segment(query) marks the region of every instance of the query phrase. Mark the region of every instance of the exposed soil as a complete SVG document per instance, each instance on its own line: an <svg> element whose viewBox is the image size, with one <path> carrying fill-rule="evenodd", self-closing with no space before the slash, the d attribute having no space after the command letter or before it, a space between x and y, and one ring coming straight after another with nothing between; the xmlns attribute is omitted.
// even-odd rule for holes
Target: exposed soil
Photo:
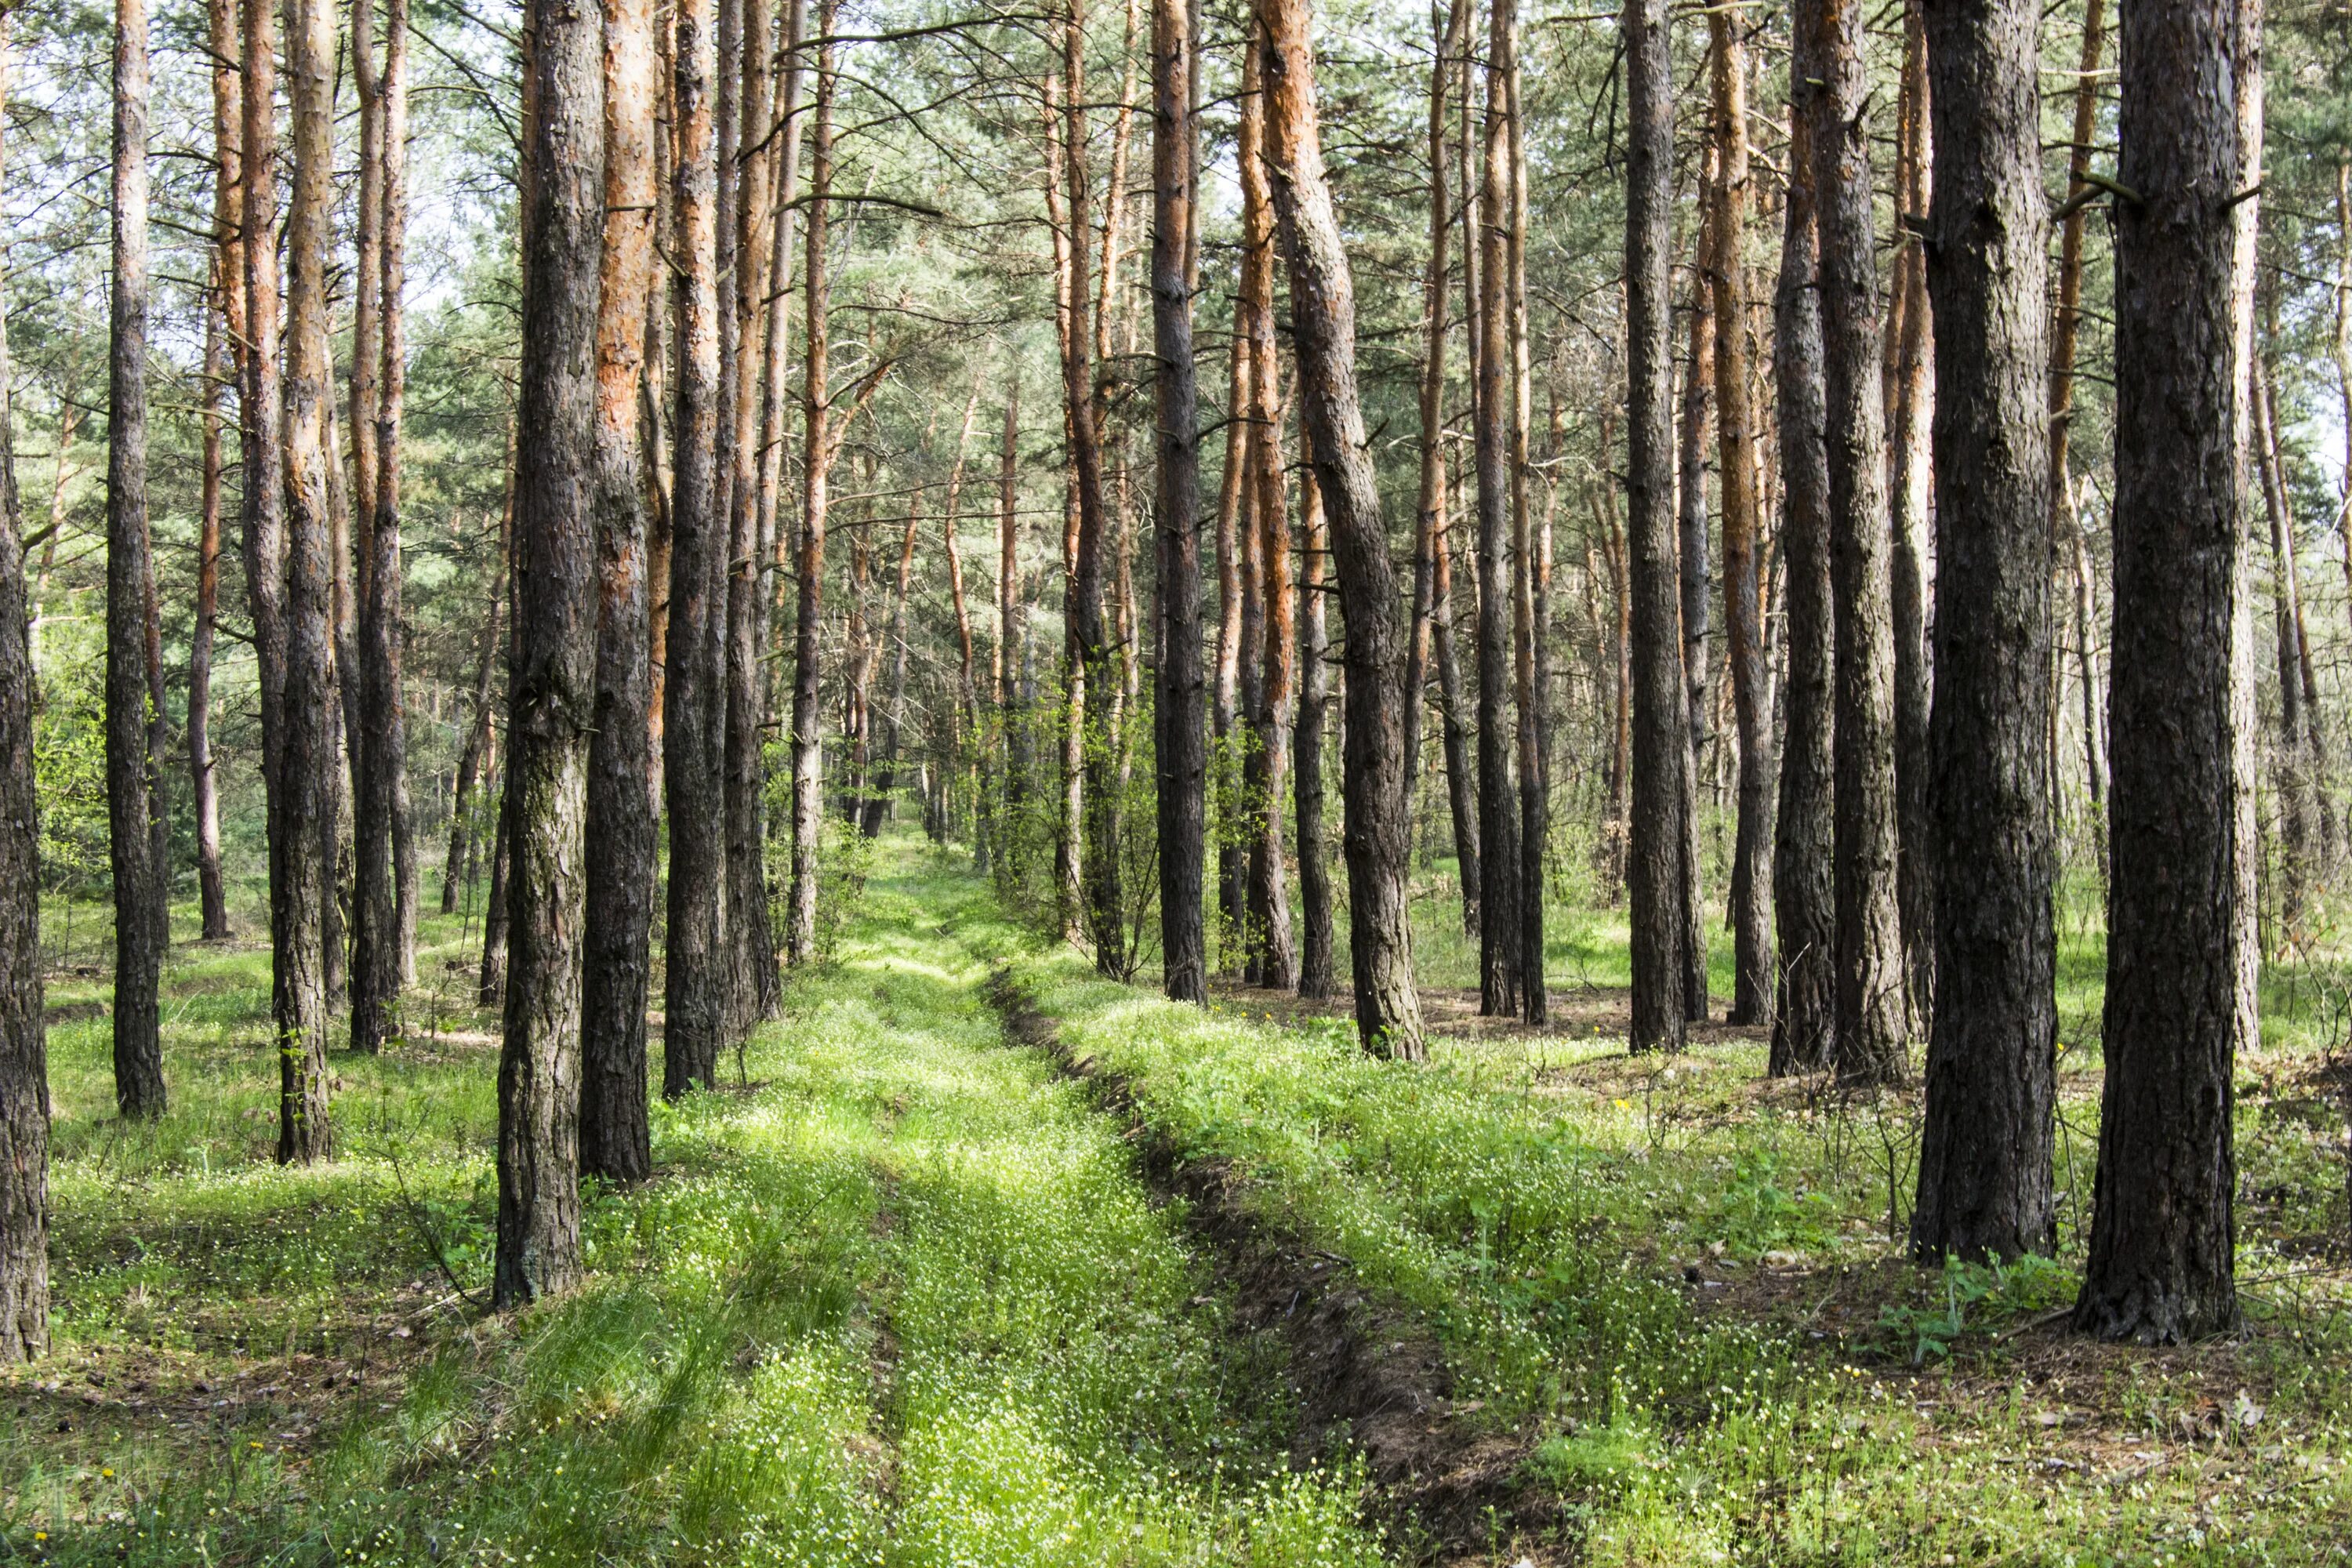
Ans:
<svg viewBox="0 0 2352 1568"><path fill-rule="evenodd" d="M1205 1247L1217 1276L1232 1289L1231 1331L1243 1336L1275 1335L1285 1347L1298 1420L1291 1458L1301 1466L1351 1449L1361 1454L1383 1500L1396 1542L1417 1562L1439 1565L1501 1561L1539 1568L1564 1560L1538 1543L1556 1519L1557 1500L1520 1475L1530 1445L1478 1425L1475 1403L1453 1399L1453 1379L1438 1343L1406 1313L1359 1285L1351 1262L1264 1220L1249 1198L1247 1178L1222 1160L1188 1161L1137 1112L1131 1091L1118 1075L1066 1047L1050 1017L1035 1010L1006 973L999 973L987 989L1014 1040L1045 1054L1066 1075L1087 1084L1103 1110L1126 1123L1141 1173L1157 1196L1181 1201L1185 1228Z"/></svg>

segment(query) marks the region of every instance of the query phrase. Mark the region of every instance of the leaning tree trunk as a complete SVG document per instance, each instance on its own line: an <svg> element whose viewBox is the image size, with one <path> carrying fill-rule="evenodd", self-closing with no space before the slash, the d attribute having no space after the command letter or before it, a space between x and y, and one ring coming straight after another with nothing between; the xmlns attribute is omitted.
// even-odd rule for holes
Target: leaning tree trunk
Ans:
<svg viewBox="0 0 2352 1568"><path fill-rule="evenodd" d="M324 264L331 209L333 16L324 0L294 0L288 7L287 55L295 164L284 237L288 265L284 454L285 500L284 691L278 760L279 822L272 842L273 991L280 1063L279 1162L309 1163L327 1157L331 1148L324 1050L328 1022L328 900L332 895L338 758L331 705L335 701L329 438L330 363ZM252 178L266 144L253 133L251 109L269 104L248 79L247 174Z"/></svg>
<svg viewBox="0 0 2352 1568"><path fill-rule="evenodd" d="M1834 921L1832 695L1834 638L1829 562L1826 425L1811 141L1814 38L1800 10L1794 42L1786 203L1774 313L1773 368L1783 498L1781 534L1785 560L1786 672L1783 684L1784 733L1773 844L1772 875L1778 969L1769 1070L1776 1077L1813 1070L1831 1063L1834 1037Z"/></svg>
<svg viewBox="0 0 2352 1568"><path fill-rule="evenodd" d="M1772 831L1772 718L1763 627L1759 553L1761 504L1758 492L1758 418L1751 390L1751 361L1748 350L1748 282L1743 250L1752 191L1748 136L1747 53L1739 22L1731 13L1710 14L1713 89L1718 164L1714 197L1717 238L1712 294L1717 347L1715 392L1721 504L1726 671L1732 692L1739 747L1735 845L1729 892L1735 953L1734 992L1728 1019L1735 1024L1761 1025L1772 1016L1772 964L1769 867Z"/></svg>
<svg viewBox="0 0 2352 1568"><path fill-rule="evenodd" d="M1425 1055L1412 968L1409 903L1410 824L1402 751L1402 651L1395 620L1397 595L1357 384L1353 284L1324 167L1315 100L1314 54L1307 0L1256 0L1270 99L1267 142L1276 209L1287 261L1301 405L1331 538L1345 626L1345 852L1349 873L1350 939L1357 1024L1365 1048L1411 1061Z"/></svg>
<svg viewBox="0 0 2352 1568"><path fill-rule="evenodd" d="M159 1117L167 1107L160 1046L159 979L167 937L168 906L155 827L162 810L149 748L150 668L146 612L152 584L147 496L148 132L149 93L146 0L116 0L113 64L112 257L110 325L107 561L106 755L115 935L112 1026L115 1089L119 1110L127 1120Z"/></svg>
<svg viewBox="0 0 2352 1568"><path fill-rule="evenodd" d="M676 320L676 411L673 423L672 538L665 672L664 779L668 798L670 857L667 902L664 1095L673 1100L712 1082L727 1022L728 970L724 927L726 854L722 767L723 695L719 634L727 540L723 487L718 464L719 351L717 249L719 237L711 94L718 66L712 0L682 0L677 8L672 126L676 141L673 304Z"/></svg>
<svg viewBox="0 0 2352 1568"><path fill-rule="evenodd" d="M1825 0L1800 18L1818 31L1811 51L1822 84L1811 96L1826 405L1831 562L1834 607L1834 856L1837 987L1835 1051L1840 1077L1852 1081L1896 1082L1906 1075L1910 1021L1897 891L1898 843L1888 501L1871 181L1865 130L1862 11L1856 0Z"/></svg>
<svg viewBox="0 0 2352 1568"><path fill-rule="evenodd" d="M2106 1058L2091 1237L2075 1326L2105 1338L2174 1343L2235 1327L2232 1110L2235 1055L2255 1029L2250 670L2238 469L2233 258L2241 172L2232 67L2256 68L2238 43L2231 0L2125 9L2121 27L2121 161L2116 205L2116 397L2109 941L2103 1036Z"/></svg>
<svg viewBox="0 0 2352 1568"><path fill-rule="evenodd" d="M584 826L590 740L597 711L596 510L592 475L597 474L600 270L605 233L604 19L601 11L540 6L530 52L536 110L525 131L534 142L533 209L529 215L516 481L517 589L509 725L509 969L499 1079L499 1203L493 1305L510 1308L569 1290L581 1278L578 1175L583 922L588 855Z"/></svg>
<svg viewBox="0 0 2352 1568"><path fill-rule="evenodd" d="M1666 15L1663 0L1628 0L1621 15L1628 83L1626 264L1629 453L1628 463L1633 745L1629 868L1633 983L1632 1050L1678 1050L1685 1040L1685 920L1682 862L1689 748L1680 621L1680 579L1675 503L1669 278L1673 121Z"/></svg>
<svg viewBox="0 0 2352 1568"><path fill-rule="evenodd" d="M1933 419L1937 581L1931 752L1935 950L1920 1178L1910 1245L1920 1260L2004 1258L2052 1250L2057 1236L2052 1165L2056 1033L2051 757L2053 599L2047 490L2046 205L2042 184L2034 0L1996 0L1979 8L1926 7L1936 166L1924 252L1939 384Z"/></svg>
<svg viewBox="0 0 2352 1568"><path fill-rule="evenodd" d="M13 411L5 300L0 299L0 1363L31 1360L45 1353L48 1346L47 1172L49 1114L38 916L39 843L34 767L33 711L37 682L30 652L19 496L14 465ZM9 18L0 15L0 112L5 110Z"/></svg>
<svg viewBox="0 0 2352 1568"><path fill-rule="evenodd" d="M1160 631L1154 712L1163 985L1171 1000L1205 1002L1207 963L1202 899L1207 770L1200 592L1199 443L1191 286L1199 150L1192 104L1198 64L1188 0L1152 0L1154 206L1151 261L1155 360L1157 565L1160 589ZM971 677L969 633L961 640L967 703ZM963 628L961 576L953 576L959 628Z"/></svg>
<svg viewBox="0 0 2352 1568"><path fill-rule="evenodd" d="M1508 1018L1519 1011L1521 958L1519 822L1514 782L1510 686L1512 672L1511 513L1508 474L1512 358L1507 320L1509 140L1508 63L1517 33L1514 0L1494 0L1488 37L1484 159L1479 194L1478 314L1471 324L1479 342L1475 378L1475 430L1477 521L1475 568L1476 607L1478 834L1481 847L1480 1012Z"/></svg>
<svg viewBox="0 0 2352 1568"><path fill-rule="evenodd" d="M588 857L578 1139L581 1171L625 1184L650 1175L646 1066L651 922L657 871L656 826L646 783L650 761L649 605L640 403L657 192L654 181L655 107L658 94L653 0L606 0L604 71L604 216L596 333L596 404L589 495L595 536L598 621L593 726L584 797Z"/></svg>

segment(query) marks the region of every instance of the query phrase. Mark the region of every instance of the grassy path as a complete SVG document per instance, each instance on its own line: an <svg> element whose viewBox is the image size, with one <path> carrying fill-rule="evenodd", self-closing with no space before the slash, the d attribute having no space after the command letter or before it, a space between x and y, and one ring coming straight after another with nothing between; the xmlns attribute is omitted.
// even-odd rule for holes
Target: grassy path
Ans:
<svg viewBox="0 0 2352 1568"><path fill-rule="evenodd" d="M9 1546L55 1563L640 1563L886 1565L1375 1563L1381 1552L1358 1520L1360 1485L1345 1475L1289 1472L1279 1367L1223 1332L1224 1304L1205 1268L1138 1183L1118 1131L1038 1055L1009 1046L981 990L993 964L1020 943L970 882L916 877L906 849L897 878L871 881L835 964L793 984L788 1017L751 1046L746 1086L662 1112L656 1133L660 1181L590 1205L591 1288L515 1322L444 1312L397 1394L321 1410L317 1438L295 1443L266 1425L194 1445L138 1424L68 1462L26 1418L4 1433ZM329 1207L344 1215L328 1250L397 1249L416 1268L415 1237L385 1233L385 1168L355 1153L329 1187L255 1173L268 1191L241 1210L245 1249L263 1245L272 1214ZM220 1204L217 1173L162 1165L142 1173L151 1231ZM447 1194L481 1173L456 1152L482 1132L478 1104L438 1151L413 1146L394 1183ZM82 1320L74 1353L122 1352L140 1329L121 1313ZM198 1297L218 1289L199 1250L174 1254L173 1281ZM68 1267L76 1293L127 1292L101 1264ZM435 1201L445 1227L480 1223L479 1197ZM156 1347L147 1373L169 1405L173 1363Z"/></svg>

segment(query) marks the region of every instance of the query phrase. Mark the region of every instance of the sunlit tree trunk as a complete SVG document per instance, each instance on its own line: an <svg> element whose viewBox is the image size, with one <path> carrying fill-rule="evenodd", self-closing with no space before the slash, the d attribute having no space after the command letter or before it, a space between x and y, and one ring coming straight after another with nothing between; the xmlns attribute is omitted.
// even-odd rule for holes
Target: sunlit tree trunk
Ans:
<svg viewBox="0 0 2352 1568"><path fill-rule="evenodd" d="M146 0L116 0L113 68L112 221L107 521L106 756L115 939L112 1014L113 1067L118 1109L127 1120L160 1116L166 1108L157 1003L161 964L168 936L164 868L157 854L160 781L152 770L149 742L151 681L147 616L152 576L149 540L147 447L149 66Z"/></svg>
<svg viewBox="0 0 2352 1568"><path fill-rule="evenodd" d="M1529 494L1532 369L1528 326L1526 258L1528 215L1525 126L1517 37L1513 35L1504 79L1509 96L1507 274L1507 321L1512 357L1509 473L1512 524L1513 684L1516 718L1519 864L1517 898L1521 1022L1539 1026L1548 1020L1548 993L1545 982L1545 868L1549 823L1549 786L1547 775L1548 686L1539 674L1540 644L1545 640L1539 544Z"/></svg>
<svg viewBox="0 0 2352 1568"><path fill-rule="evenodd" d="M650 1175L646 1064L651 923L657 871L656 823L646 782L650 763L650 679L645 482L639 416L656 202L653 153L658 90L653 0L605 0L603 52L604 224L595 343L596 384L589 498L594 530L598 618L593 726L585 789L586 880L579 1155L582 1172L626 1184Z"/></svg>
<svg viewBox="0 0 2352 1568"><path fill-rule="evenodd" d="M1402 659L1395 585L1356 379L1354 287L1324 168L1315 98L1314 53L1307 0L1257 0L1268 91L1268 160L1288 273L1302 413L1329 530L1347 638L1344 689L1345 848L1349 875L1350 939L1357 1024L1363 1047L1403 1060L1425 1055L1408 917L1410 826L1402 748Z"/></svg>
<svg viewBox="0 0 2352 1568"><path fill-rule="evenodd" d="M218 783L210 739L211 689L223 521L225 466L222 446L227 411L242 383L246 339L241 251L242 214L240 49L235 0L207 0L207 46L211 54L215 162L214 242L203 372L203 441L196 604L191 638L186 736L197 844L197 863L203 939L224 940L229 931L222 868Z"/></svg>
<svg viewBox="0 0 2352 1568"><path fill-rule="evenodd" d="M1478 202L1478 311L1471 325L1480 344L1475 364L1475 439L1477 509L1476 612L1479 841L1481 847L1480 1012L1509 1017L1519 1012L1522 950L1518 808L1513 778L1510 447L1513 362L1508 332L1509 117L1508 66L1517 43L1515 0L1493 0L1487 45L1484 151Z"/></svg>
<svg viewBox="0 0 2352 1568"><path fill-rule="evenodd" d="M821 619L830 468L835 438L829 421L830 279L828 265L835 89L831 45L820 45L816 73L803 270L804 342L802 501L796 557L797 588L793 692L790 737L793 786L793 824L785 957L790 963L804 963L815 955L817 855L823 812ZM823 0L819 12L819 35L829 35L835 12L834 0Z"/></svg>
<svg viewBox="0 0 2352 1568"><path fill-rule="evenodd" d="M1889 406L1890 581L1895 667L1895 762L1898 824L1897 891L1916 1030L1924 1037L1933 989L1935 864L1931 826L1934 789L1928 731L1932 670L1928 644L1927 540L1931 479L1930 434L1936 384L1926 247L1907 234L1895 254L1893 303L1886 321L1884 396ZM1905 25L1906 52L1899 107L1895 194L1899 221L1924 216L1929 202L1930 60L1922 0L1906 0Z"/></svg>
<svg viewBox="0 0 2352 1568"><path fill-rule="evenodd" d="M1300 890L1301 942L1296 986L1301 997L1319 999L1331 995L1335 983L1331 886L1327 856L1322 761L1327 714L1331 703L1326 606L1329 543L1319 489L1310 468L1301 480L1301 564L1297 615L1298 709L1294 735L1294 818Z"/></svg>

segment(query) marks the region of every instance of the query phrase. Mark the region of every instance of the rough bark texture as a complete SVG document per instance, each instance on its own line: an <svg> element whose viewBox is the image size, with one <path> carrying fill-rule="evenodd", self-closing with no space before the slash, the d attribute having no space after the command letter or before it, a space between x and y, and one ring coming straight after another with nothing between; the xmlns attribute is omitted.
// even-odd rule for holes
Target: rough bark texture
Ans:
<svg viewBox="0 0 2352 1568"><path fill-rule="evenodd" d="M1752 196L1748 133L1747 52L1739 21L1727 11L1709 15L1716 133L1719 152L1715 199L1717 242L1712 295L1717 347L1716 387L1723 551L1724 660L1735 710L1739 748L1735 842L1728 895L1736 960L1729 1022L1754 1025L1770 1020L1773 996L1770 873L1773 763L1769 682L1766 661L1759 556L1761 503L1758 491L1758 416L1751 388L1749 286L1743 248Z"/></svg>
<svg viewBox="0 0 2352 1568"><path fill-rule="evenodd" d="M115 939L112 1014L113 1065L118 1109L125 1118L154 1118L167 1108L160 1045L158 987L167 933L166 893L155 828L161 805L149 748L150 671L146 611L152 586L147 494L148 136L149 84L146 0L116 0L113 74L112 219L107 538L105 734Z"/></svg>
<svg viewBox="0 0 2352 1568"><path fill-rule="evenodd" d="M1172 1000L1206 1000L1207 953L1202 903L1207 771L1200 580L1199 431L1192 331L1191 269L1199 150L1192 102L1198 67L1189 0L1151 0L1154 206L1151 258L1157 426L1156 514L1160 621L1155 709L1160 914L1164 991ZM962 638L965 688L971 684L969 632ZM963 625L960 572L953 576L959 626Z"/></svg>
<svg viewBox="0 0 2352 1568"><path fill-rule="evenodd" d="M1504 77L1509 97L1508 149L1507 323L1513 363L1510 417L1510 487L1513 541L1513 670L1517 773L1520 1020L1536 1026L1548 1020L1548 992L1545 981L1545 868L1549 826L1549 796L1547 773L1548 685L1539 673L1548 595L1548 530L1539 542L1529 493L1532 368L1528 329L1526 249L1528 223L1525 127L1516 28L1505 38L1510 47Z"/></svg>
<svg viewBox="0 0 2352 1568"><path fill-rule="evenodd" d="M1898 824L1897 893L1916 1033L1925 1036L1933 985L1935 856L1932 818L1935 773L1930 759L1931 674L1927 566L1931 422L1936 389L1927 248L1916 236L1906 235L1895 258L1895 301L1885 330L1892 352L1883 356L1892 380L1882 391L1892 409L1889 430L1891 533L1890 580L1895 677L1895 762ZM1907 0L1905 21L1906 53L1898 125L1897 214L1906 224L1927 212L1931 57L1922 0Z"/></svg>
<svg viewBox="0 0 2352 1568"><path fill-rule="evenodd" d="M2234 1054L2254 1031L2250 745L2251 638L2245 603L2246 542L2240 519L2233 339L2233 197L2239 190L2232 8L2228 0L2126 9L2121 25L2121 184L2137 197L2116 199L2117 327L2110 931L2103 1036L2106 1060L2090 1245L2075 1325L2098 1336L2170 1343L2235 1327L2232 1117Z"/></svg>
<svg viewBox="0 0 2352 1568"><path fill-rule="evenodd" d="M1484 154L1478 204L1479 309L1472 325L1479 344L1475 374L1476 505L1476 607L1478 831L1481 847L1480 1011L1488 1016L1513 1017L1519 1009L1522 952L1518 811L1513 775L1511 511L1508 477L1513 365L1507 321L1509 156L1508 61L1517 30L1514 0L1496 0L1491 10L1487 50Z"/></svg>
<svg viewBox="0 0 2352 1568"><path fill-rule="evenodd" d="M211 678L217 609L225 479L222 444L228 406L241 381L245 348L242 230L240 44L234 0L207 0L207 46L211 54L215 151L214 251L210 297L207 303L197 598L191 637L187 715L187 745L197 841L197 870L204 940L217 942L229 934L222 867L218 789L210 740Z"/></svg>
<svg viewBox="0 0 2352 1568"><path fill-rule="evenodd" d="M1478 937L1482 925L1480 900L1483 873L1466 703L1457 657L1448 504L1442 489L1433 529L1432 647L1438 675L1442 740L1465 933Z"/></svg>
<svg viewBox="0 0 2352 1568"><path fill-rule="evenodd" d="M2053 595L2047 497L2046 205L2041 183L2035 5L2029 0L1972 0L1965 5L1928 7L1927 45L1937 159L1925 253L1939 383L1933 420L1937 584L1931 747L1935 994L1926 1075L1926 1113L1911 1247L1920 1259L2010 1258L2055 1246L2053 1165L2055 1033L2051 762Z"/></svg>
<svg viewBox="0 0 2352 1568"><path fill-rule="evenodd" d="M37 684L30 651L19 495L14 465L13 411L5 301L0 301L0 1363L28 1361L45 1353L48 1345L47 1160L50 1108L47 1083L42 969L38 933L38 830L33 751L33 707ZM9 22L0 16L0 108L5 110Z"/></svg>
<svg viewBox="0 0 2352 1568"><path fill-rule="evenodd" d="M670 858L667 897L664 1095L674 1099L712 1082L726 1026L729 975L724 928L725 829L722 780L723 716L719 637L727 535L719 454L719 309L716 267L719 223L711 92L718 64L711 0L684 0L677 8L672 114L675 137L673 306L676 321L676 412L673 419L672 539L664 692L664 780L668 799Z"/></svg>
<svg viewBox="0 0 2352 1568"><path fill-rule="evenodd" d="M657 870L656 823L646 783L650 761L650 669L645 494L639 410L655 223L654 110L658 95L653 0L606 0L604 52L604 223L596 342L596 412L591 479L598 598L594 720L585 796L587 842L596 847L587 861L579 1149L581 1171L622 1184L650 1174L646 1063L651 921Z"/></svg>
<svg viewBox="0 0 2352 1568"><path fill-rule="evenodd" d="M595 725L598 603L593 483L597 440L600 275L605 222L603 12L584 0L537 0L530 70L535 80L533 209L526 218L528 277L520 388L516 510L518 556L515 654L510 679L509 798L513 803L509 886L510 962L499 1079L499 1204L493 1303L506 1309L567 1291L580 1278L578 1133L584 907L588 856L584 823L591 729Z"/></svg>
<svg viewBox="0 0 2352 1568"><path fill-rule="evenodd" d="M284 443L285 552L283 597L284 685L272 841L273 999L280 1061L279 1163L313 1163L331 1152L324 1047L328 1026L328 904L332 896L338 758L331 709L335 700L329 431L330 371L324 269L331 194L332 16L324 0L291 0L286 46L295 161L284 237L288 263ZM264 142L253 131L252 108L269 105L248 77L247 174L255 175ZM253 312L258 345L261 311Z"/></svg>
<svg viewBox="0 0 2352 1568"><path fill-rule="evenodd" d="M1663 0L1627 0L1622 14L1627 79L1626 314L1628 370L1628 468L1633 747L1628 868L1633 977L1632 1050L1677 1050L1685 1040L1685 918L1681 864L1688 750L1675 496L1669 282L1672 110L1665 8Z"/></svg>
<svg viewBox="0 0 2352 1568"><path fill-rule="evenodd" d="M1888 500L1871 184L1864 113L1863 17L1859 0L1825 0L1799 13L1818 30L1811 53L1822 85L1811 103L1822 321L1832 584L1834 602L1834 873L1836 888L1836 1062L1842 1079L1876 1082L1903 1078L1911 1022L1897 895L1897 831Z"/></svg>
<svg viewBox="0 0 2352 1568"><path fill-rule="evenodd" d="M1769 1072L1780 1076L1820 1068L1830 1062L1834 1037L1834 926L1832 689L1834 638L1829 570L1825 413L1811 142L1811 33L1800 8L1790 119L1789 180L1774 313L1773 367L1782 488L1781 541L1786 559L1786 668L1782 694L1784 727L1772 864L1778 962Z"/></svg>
<svg viewBox="0 0 2352 1568"><path fill-rule="evenodd" d="M1276 203L1287 261L1302 410L1330 532L1346 630L1344 847L1349 873L1350 939L1357 1023L1365 1048L1410 1060L1424 1056L1408 914L1410 826L1402 752L1402 658L1394 581L1356 380L1354 288L1324 169L1314 94L1314 57L1307 0L1258 0L1257 14L1265 34L1265 78L1270 92L1268 147Z"/></svg>

